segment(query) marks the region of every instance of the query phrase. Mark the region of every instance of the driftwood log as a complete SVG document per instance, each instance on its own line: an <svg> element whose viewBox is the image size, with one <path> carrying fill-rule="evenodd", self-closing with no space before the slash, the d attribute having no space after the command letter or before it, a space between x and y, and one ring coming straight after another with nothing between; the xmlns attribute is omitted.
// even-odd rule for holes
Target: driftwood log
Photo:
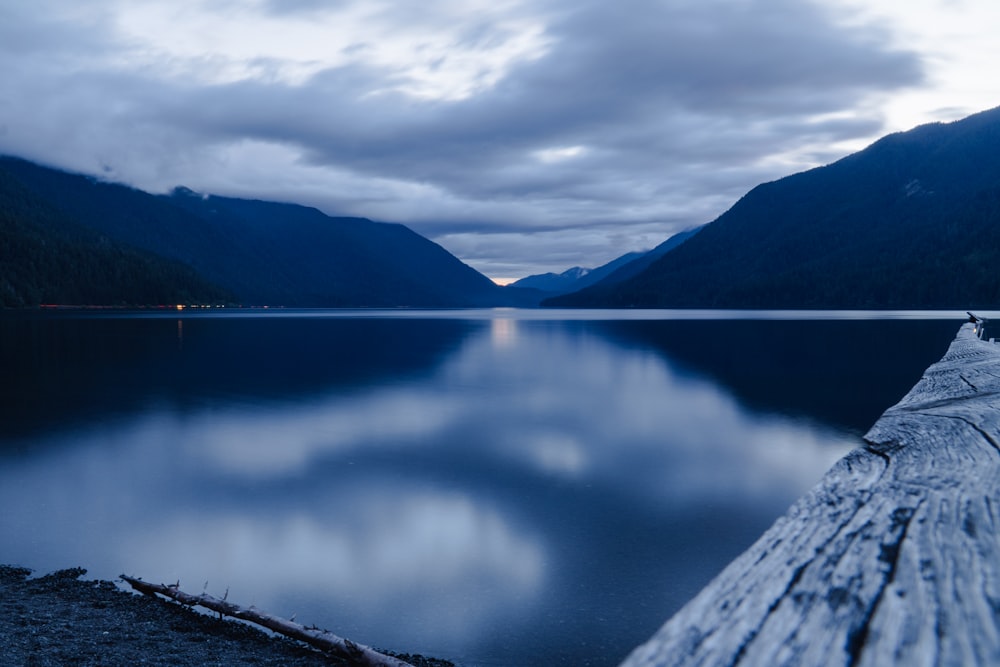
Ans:
<svg viewBox="0 0 1000 667"><path fill-rule="evenodd" d="M327 631L303 626L292 621L277 617L252 607L245 608L207 594L194 595L183 592L175 585L151 584L130 576L121 575L121 579L140 592L149 595L159 594L188 606L200 606L225 616L251 622L293 639L301 641L324 652L350 661L354 664L367 667L413 667L409 663L377 651L367 646L350 641Z"/></svg>
<svg viewBox="0 0 1000 667"><path fill-rule="evenodd" d="M1000 665L1000 346L978 340L974 324L964 324L942 360L928 368L921 380L898 404L887 410L865 436L865 445L840 460L806 496L622 664L628 667L715 665L874 665Z"/></svg>

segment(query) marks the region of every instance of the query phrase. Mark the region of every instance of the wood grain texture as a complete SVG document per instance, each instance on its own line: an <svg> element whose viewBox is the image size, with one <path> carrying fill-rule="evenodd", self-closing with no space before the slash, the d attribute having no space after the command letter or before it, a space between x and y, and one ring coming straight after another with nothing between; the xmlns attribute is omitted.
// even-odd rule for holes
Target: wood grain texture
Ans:
<svg viewBox="0 0 1000 667"><path fill-rule="evenodd" d="M971 324L963 325L947 352L898 404L887 410L865 436L865 445L844 457L772 527L622 664L627 667L737 665L1000 665L1000 379L1000 346L978 340Z"/></svg>

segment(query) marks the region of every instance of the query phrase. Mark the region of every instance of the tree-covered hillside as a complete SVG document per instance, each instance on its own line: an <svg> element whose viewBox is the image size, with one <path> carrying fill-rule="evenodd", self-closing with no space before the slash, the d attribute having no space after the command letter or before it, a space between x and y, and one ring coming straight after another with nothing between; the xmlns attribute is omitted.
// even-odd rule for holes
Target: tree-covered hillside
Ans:
<svg viewBox="0 0 1000 667"><path fill-rule="evenodd" d="M133 305L208 303L225 303L233 300L231 294L203 279L192 269L114 241L74 222L46 201L20 184L16 178L0 166L0 307L33 307L42 304L127 306Z"/></svg>
<svg viewBox="0 0 1000 667"><path fill-rule="evenodd" d="M0 158L0 165L21 187L49 206L51 211L104 237L183 264L233 295L240 304L311 307L380 307L399 306L438 307L513 305L519 294L502 289L438 245L401 225L374 222L363 218L330 217L313 208L290 204L202 195L180 187L168 195L155 195L122 185L48 168L15 158Z"/></svg>
<svg viewBox="0 0 1000 667"><path fill-rule="evenodd" d="M948 124L933 124L885 137L868 148L835 163L758 186L701 232L630 280L608 287L599 286L549 301L548 305L734 308L990 308L1000 306L1000 150L1000 108Z"/></svg>

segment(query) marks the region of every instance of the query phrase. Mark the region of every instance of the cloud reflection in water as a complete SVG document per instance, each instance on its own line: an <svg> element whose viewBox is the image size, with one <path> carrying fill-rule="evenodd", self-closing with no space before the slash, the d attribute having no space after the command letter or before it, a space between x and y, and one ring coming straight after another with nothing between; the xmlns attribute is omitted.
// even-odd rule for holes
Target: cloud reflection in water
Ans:
<svg viewBox="0 0 1000 667"><path fill-rule="evenodd" d="M136 414L45 437L59 443L32 457L8 461L0 475L0 502L13 510L0 520L14 557L38 568L86 564L96 576L112 577L123 571L153 580L188 582L196 592L207 579L212 593L231 589L233 599L330 627L357 640L456 657L519 647L526 654L544 643L550 650L592 652L594 647L571 648L572 637L596 632L622 644L639 641L678 604L822 475L831 463L856 443L824 428L773 414L753 413L708 379L677 371L663 355L641 347L617 345L585 323L496 319L478 328L423 375L327 386L282 402L230 395L184 411L162 402Z"/></svg>
<svg viewBox="0 0 1000 667"><path fill-rule="evenodd" d="M151 533L133 534L124 549L131 561L143 563L152 572L205 577L216 588L229 585L234 599L252 598L281 614L326 609L325 622L354 628L353 635L359 638L381 628L377 640L410 643L417 634L426 642L466 643L489 629L489 625L508 619L543 591L544 559L542 544L527 531L514 529L498 512L475 504L467 497L421 489L392 488L378 482L331 493L328 505L287 515L209 512L205 515L184 515ZM395 627L384 627L388 609L396 612ZM178 573L180 563L187 571Z"/></svg>
<svg viewBox="0 0 1000 667"><path fill-rule="evenodd" d="M791 423L785 417L752 414L716 385L701 379L676 374L661 356L648 351L617 349L598 337L545 324L496 319L488 336L475 337L441 366L431 382L367 387L350 393L313 397L308 403L247 411L243 406L196 416L178 424L172 440L183 445L187 458L202 459L209 470L269 478L299 473L320 462L383 450L413 449L441 453L474 447L478 455L577 481L599 482L630 492L665 496L670 502L738 501L737 497L772 492L783 498L809 487L833 462L857 443L845 438L831 448L832 433L817 434L815 427Z"/></svg>

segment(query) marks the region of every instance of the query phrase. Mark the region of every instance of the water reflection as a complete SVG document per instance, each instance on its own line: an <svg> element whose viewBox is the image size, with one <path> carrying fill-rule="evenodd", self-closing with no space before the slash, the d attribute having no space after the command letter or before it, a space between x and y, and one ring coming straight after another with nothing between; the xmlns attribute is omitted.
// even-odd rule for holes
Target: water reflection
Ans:
<svg viewBox="0 0 1000 667"><path fill-rule="evenodd" d="M512 346L516 343L517 333L517 320L504 317L498 317L495 319L491 320L491 339L494 346L499 348Z"/></svg>
<svg viewBox="0 0 1000 667"><path fill-rule="evenodd" d="M277 409L266 406L237 407L201 414L174 425L174 439L185 456L192 460L203 459L210 469L268 477L303 470L323 457L342 456L383 447L398 448L423 445L435 438L452 423L462 406L429 392L414 391L412 387L363 388L349 395L336 394Z"/></svg>
<svg viewBox="0 0 1000 667"><path fill-rule="evenodd" d="M894 404L919 378L926 367L940 358L954 337L961 316L940 319L760 320L685 321L607 322L595 324L602 331L624 343L661 351L675 364L723 384L747 404L758 410L796 415L862 435L888 406Z"/></svg>
<svg viewBox="0 0 1000 667"><path fill-rule="evenodd" d="M412 320L404 327L391 320L260 317L120 318L19 317L0 317L0 365L4 370L4 382L0 384L0 445L16 436L31 435L101 419L143 413L152 406L165 403L177 409L198 412L211 405L227 406L236 401L288 403L330 387L350 387L427 374L482 323L451 319Z"/></svg>
<svg viewBox="0 0 1000 667"><path fill-rule="evenodd" d="M270 608L314 619L322 609L322 622L351 630L351 635L366 641L411 645L417 636L422 644L469 644L488 631L494 623L509 623L541 590L544 565L541 544L513 528L500 513L474 504L465 495L439 493L426 489L395 488L391 495L374 479L370 485L351 485L352 496L347 507L342 493L319 499L321 511L255 515L213 513L176 518L151 534L131 535L123 548L132 562L146 563L152 572L175 572L179 563L199 562L198 574L212 582L240 584L231 594L267 601ZM262 576L262 563L271 564L274 569Z"/></svg>
<svg viewBox="0 0 1000 667"><path fill-rule="evenodd" d="M95 576L112 577L123 572L208 590L326 627L368 643L442 655L470 665L613 665L750 542L856 441L838 430L773 411L754 409L693 364L677 364L671 356L679 337L662 346L644 322L637 329L589 322L520 320L512 316L487 321L353 320L276 319L246 328L197 320L167 321L178 365L192 373L169 375L156 342L135 342L125 356L97 353L143 397L109 419L106 407L123 399L123 388L99 382L72 429L29 430L8 439L0 477L1 560L21 562L43 570L83 563ZM211 371L194 372L198 363L223 358ZM112 321L102 330L120 339Z"/></svg>

